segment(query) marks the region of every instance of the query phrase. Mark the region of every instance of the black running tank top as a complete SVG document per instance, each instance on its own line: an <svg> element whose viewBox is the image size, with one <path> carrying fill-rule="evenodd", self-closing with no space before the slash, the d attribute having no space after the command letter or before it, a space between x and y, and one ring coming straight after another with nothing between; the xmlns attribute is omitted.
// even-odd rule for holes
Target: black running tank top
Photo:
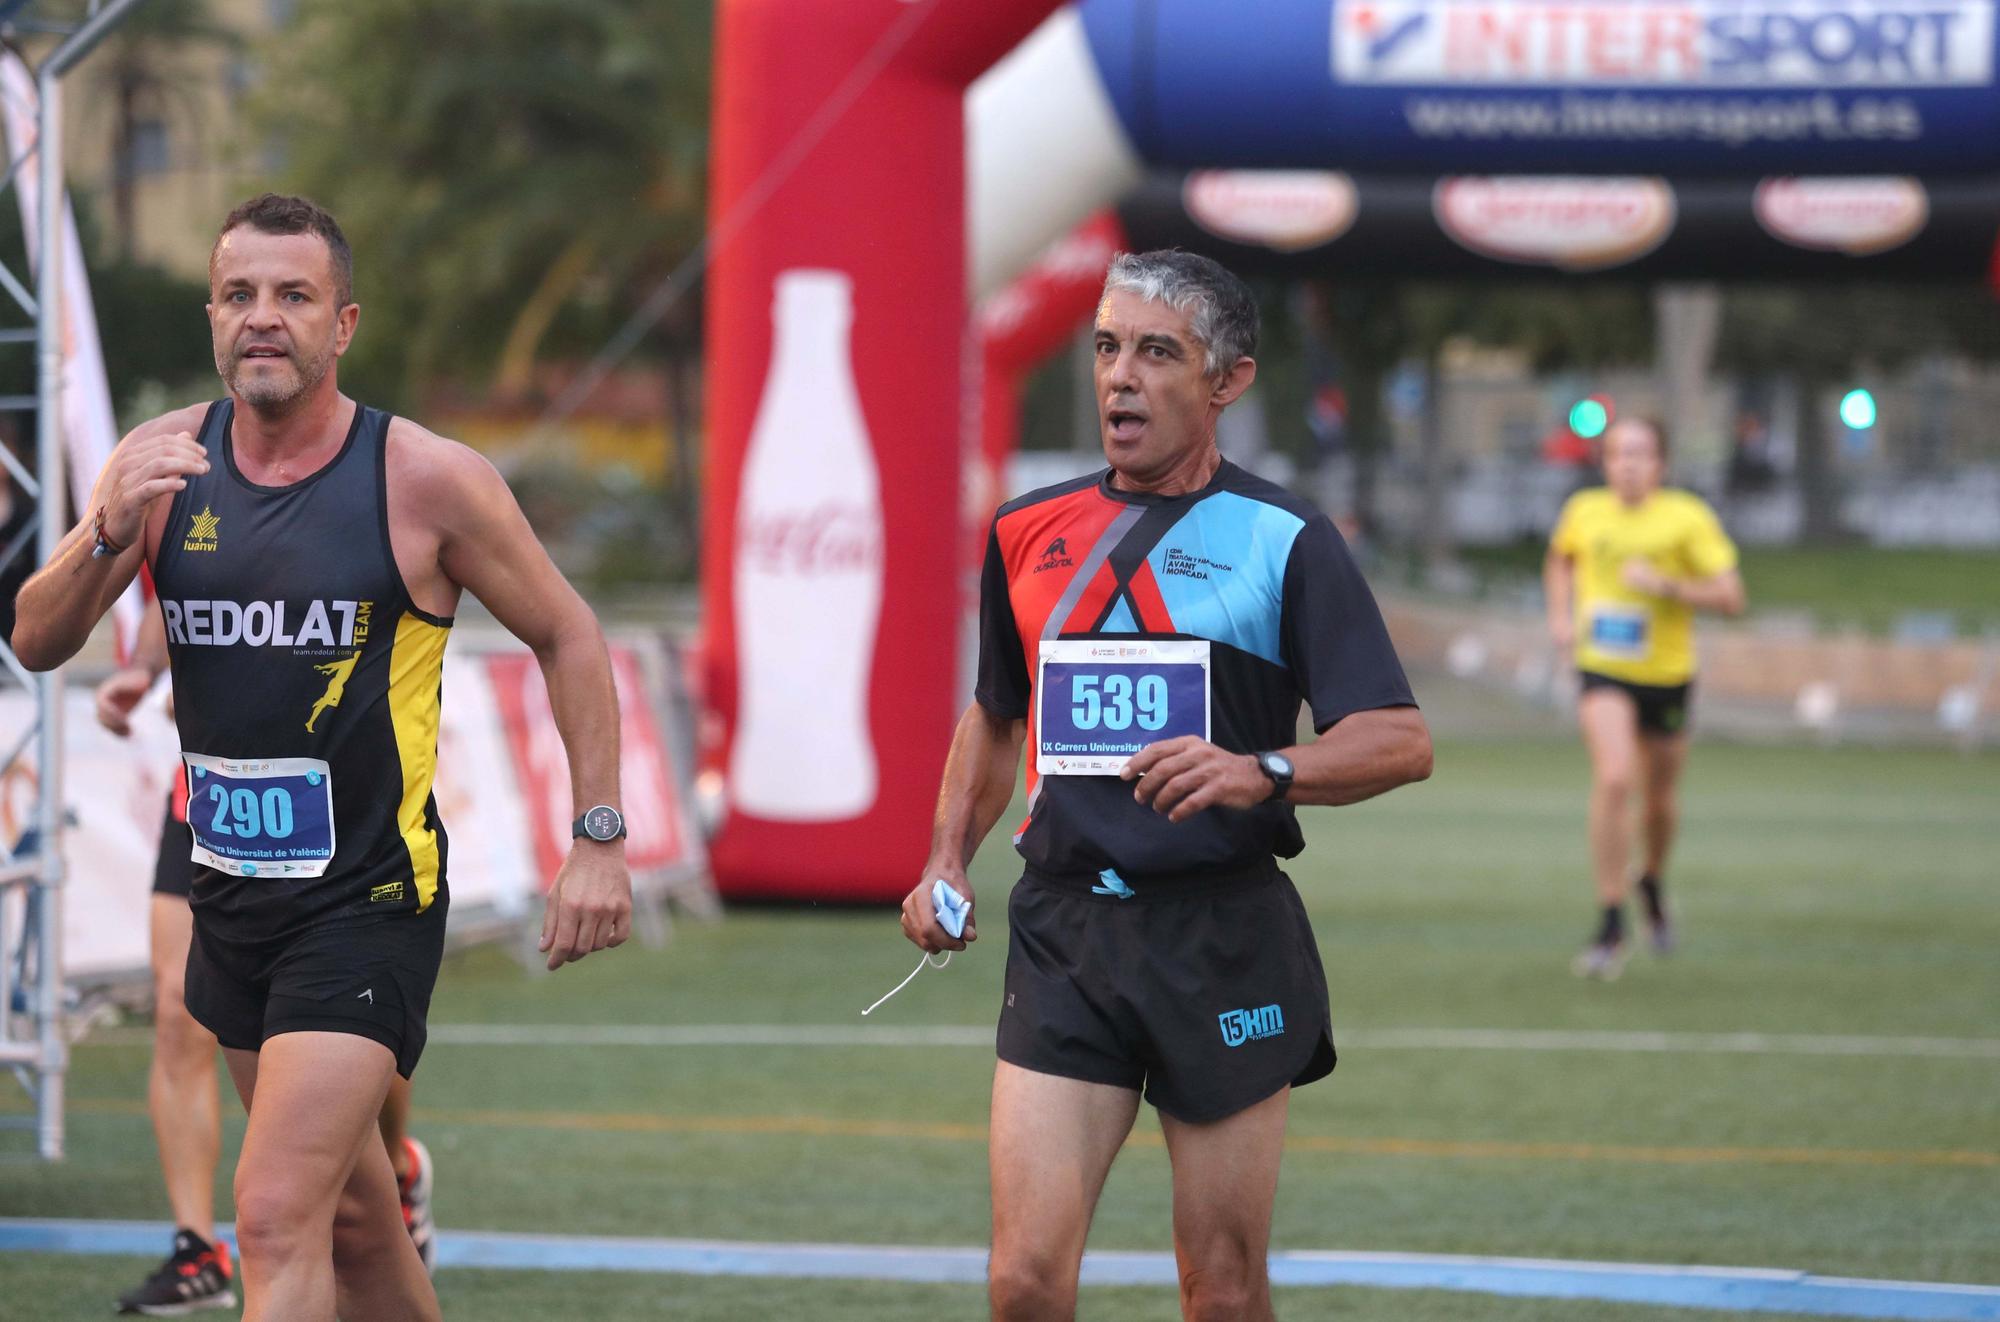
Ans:
<svg viewBox="0 0 2000 1322"><path fill-rule="evenodd" d="M211 466L176 495L152 571L166 625L176 711L200 864L192 901L199 912L245 938L271 936L323 920L425 910L444 891L447 842L432 796L440 713L442 661L451 621L419 610L411 600L391 552L386 493L387 414L360 405L340 452L327 466L296 483L274 488L248 482L233 461L232 400L211 405L199 436ZM296 852L307 864L280 862Z"/></svg>

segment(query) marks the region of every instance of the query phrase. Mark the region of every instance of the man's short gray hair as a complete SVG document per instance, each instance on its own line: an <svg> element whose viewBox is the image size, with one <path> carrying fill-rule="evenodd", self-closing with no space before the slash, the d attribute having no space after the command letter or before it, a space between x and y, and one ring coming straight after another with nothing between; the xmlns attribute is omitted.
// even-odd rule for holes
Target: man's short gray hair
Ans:
<svg viewBox="0 0 2000 1322"><path fill-rule="evenodd" d="M1240 359L1255 354L1259 322L1256 301L1243 281L1211 258L1176 249L1162 249L1139 254L1121 253L1111 263L1104 287L1104 297L1117 290L1167 304L1189 318L1191 334L1204 346L1206 375L1214 376L1229 371Z"/></svg>

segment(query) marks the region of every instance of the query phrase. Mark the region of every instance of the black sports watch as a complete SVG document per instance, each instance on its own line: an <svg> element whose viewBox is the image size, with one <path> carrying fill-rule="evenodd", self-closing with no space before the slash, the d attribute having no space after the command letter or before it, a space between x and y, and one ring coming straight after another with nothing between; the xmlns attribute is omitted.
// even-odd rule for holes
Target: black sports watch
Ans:
<svg viewBox="0 0 2000 1322"><path fill-rule="evenodd" d="M1283 799L1293 784L1295 769L1291 760L1281 753L1274 751L1262 751L1254 754L1258 767L1273 783L1273 790L1264 802L1269 802Z"/></svg>
<svg viewBox="0 0 2000 1322"><path fill-rule="evenodd" d="M601 804L589 808L573 822L572 838L585 838L605 843L625 837L627 833L624 819L617 809L608 805Z"/></svg>

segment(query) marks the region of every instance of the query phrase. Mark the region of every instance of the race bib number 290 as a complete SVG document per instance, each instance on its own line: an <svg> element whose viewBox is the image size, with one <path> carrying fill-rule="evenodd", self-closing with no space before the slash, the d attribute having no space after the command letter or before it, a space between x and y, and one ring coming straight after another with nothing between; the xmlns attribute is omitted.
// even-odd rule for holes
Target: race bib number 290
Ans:
<svg viewBox="0 0 2000 1322"><path fill-rule="evenodd" d="M189 786L188 819L193 839L192 862L240 876L315 877L324 875L335 853L329 765L323 760L304 758L238 761L184 752Z"/></svg>
<svg viewBox="0 0 2000 1322"><path fill-rule="evenodd" d="M1209 643L1203 640L1128 640L1066 639L1041 641L1036 686L1036 770L1043 775L1116 775L1133 755L1152 742L1188 735L1209 738Z"/></svg>

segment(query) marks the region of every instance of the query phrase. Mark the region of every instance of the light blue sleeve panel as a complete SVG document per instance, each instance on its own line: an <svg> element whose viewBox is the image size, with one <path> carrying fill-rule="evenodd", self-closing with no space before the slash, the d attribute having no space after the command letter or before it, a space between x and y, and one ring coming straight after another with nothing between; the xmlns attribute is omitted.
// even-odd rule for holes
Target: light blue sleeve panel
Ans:
<svg viewBox="0 0 2000 1322"><path fill-rule="evenodd" d="M1280 633L1285 568L1294 542L1305 521L1281 508L1231 492L1220 492L1196 503L1155 545L1147 560L1177 632L1222 643L1283 666Z"/></svg>

